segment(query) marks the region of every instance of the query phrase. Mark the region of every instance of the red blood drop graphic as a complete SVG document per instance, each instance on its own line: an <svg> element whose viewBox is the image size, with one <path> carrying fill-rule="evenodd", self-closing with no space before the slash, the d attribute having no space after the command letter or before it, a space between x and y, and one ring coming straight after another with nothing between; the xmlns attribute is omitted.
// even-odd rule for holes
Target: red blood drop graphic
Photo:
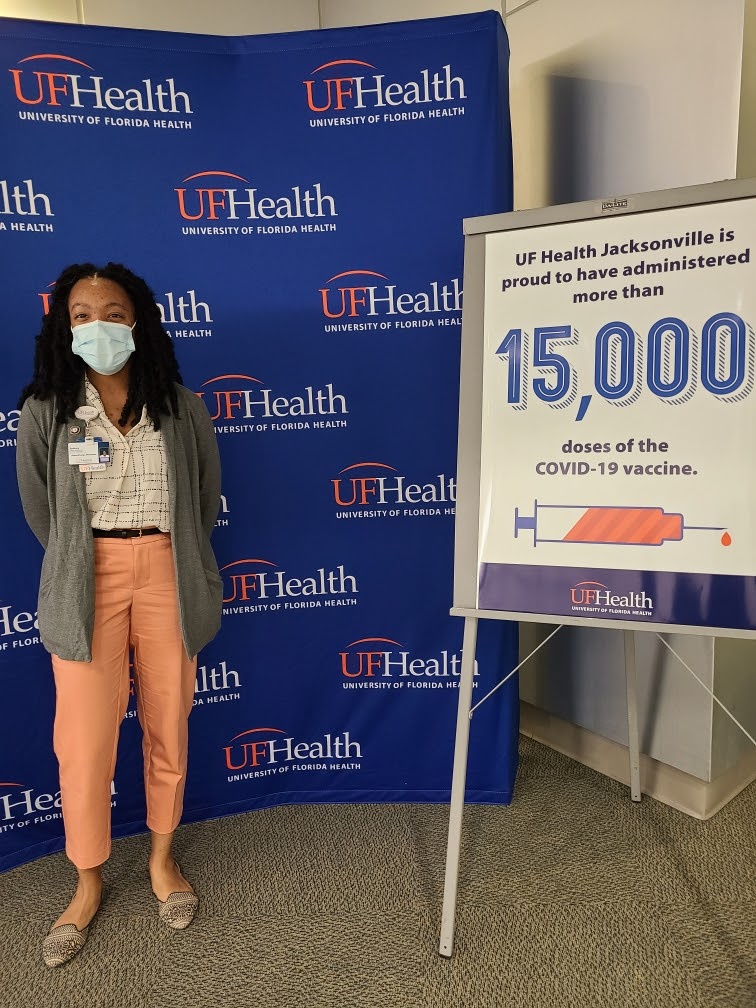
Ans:
<svg viewBox="0 0 756 1008"><path fill-rule="evenodd" d="M726 547L731 545L732 539L729 533L725 532L721 537L721 541L722 545Z"/></svg>

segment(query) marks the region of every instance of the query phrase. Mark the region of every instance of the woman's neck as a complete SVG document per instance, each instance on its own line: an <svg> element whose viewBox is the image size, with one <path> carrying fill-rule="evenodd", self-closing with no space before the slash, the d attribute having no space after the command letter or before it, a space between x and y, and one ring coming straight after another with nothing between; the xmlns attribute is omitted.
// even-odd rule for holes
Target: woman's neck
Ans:
<svg viewBox="0 0 756 1008"><path fill-rule="evenodd" d="M90 368L86 367L86 376L97 391L101 399L123 398L124 402L128 391L130 369L127 363L120 371L113 375L102 375Z"/></svg>

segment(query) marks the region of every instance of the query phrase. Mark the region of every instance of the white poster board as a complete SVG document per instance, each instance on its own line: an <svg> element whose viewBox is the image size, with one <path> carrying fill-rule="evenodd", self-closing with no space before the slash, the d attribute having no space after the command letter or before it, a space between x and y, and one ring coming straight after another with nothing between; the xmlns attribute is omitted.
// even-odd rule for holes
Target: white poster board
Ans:
<svg viewBox="0 0 756 1008"><path fill-rule="evenodd" d="M748 180L467 220L454 613L749 637L756 633L756 395L756 182Z"/></svg>

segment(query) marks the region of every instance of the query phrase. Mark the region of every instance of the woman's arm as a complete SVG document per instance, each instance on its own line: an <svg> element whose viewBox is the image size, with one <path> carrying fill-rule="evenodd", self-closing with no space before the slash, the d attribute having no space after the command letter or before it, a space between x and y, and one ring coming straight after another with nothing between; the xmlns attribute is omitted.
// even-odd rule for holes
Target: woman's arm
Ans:
<svg viewBox="0 0 756 1008"><path fill-rule="evenodd" d="M200 509L203 528L209 537L215 525L220 506L221 480L220 459L215 430L207 408L199 397L193 396L192 410L197 446L199 469L200 499Z"/></svg>
<svg viewBox="0 0 756 1008"><path fill-rule="evenodd" d="M50 528L50 514L47 487L48 441L31 406L32 399L27 399L21 411L17 435L17 477L24 515L32 531L46 550Z"/></svg>

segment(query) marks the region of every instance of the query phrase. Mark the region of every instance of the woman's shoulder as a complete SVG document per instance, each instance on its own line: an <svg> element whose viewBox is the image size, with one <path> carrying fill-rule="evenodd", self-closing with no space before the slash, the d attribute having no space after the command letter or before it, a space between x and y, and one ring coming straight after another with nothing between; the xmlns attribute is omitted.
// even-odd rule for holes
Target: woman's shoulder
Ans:
<svg viewBox="0 0 756 1008"><path fill-rule="evenodd" d="M210 423L210 416L206 405L202 397L193 391L178 383L175 384L179 408L179 416L190 415L195 422L204 423Z"/></svg>
<svg viewBox="0 0 756 1008"><path fill-rule="evenodd" d="M30 394L25 400L21 408L21 412L29 413L39 421L52 417L55 412L55 400L52 396L43 400Z"/></svg>
<svg viewBox="0 0 756 1008"><path fill-rule="evenodd" d="M194 412L202 412L204 407L201 397L197 395L194 391L179 383L175 383L174 386L177 394L178 400L180 404L186 404L188 408Z"/></svg>
<svg viewBox="0 0 756 1008"><path fill-rule="evenodd" d="M175 382L174 387L180 400L181 398L188 400L192 398L198 398L196 394L181 383Z"/></svg>

